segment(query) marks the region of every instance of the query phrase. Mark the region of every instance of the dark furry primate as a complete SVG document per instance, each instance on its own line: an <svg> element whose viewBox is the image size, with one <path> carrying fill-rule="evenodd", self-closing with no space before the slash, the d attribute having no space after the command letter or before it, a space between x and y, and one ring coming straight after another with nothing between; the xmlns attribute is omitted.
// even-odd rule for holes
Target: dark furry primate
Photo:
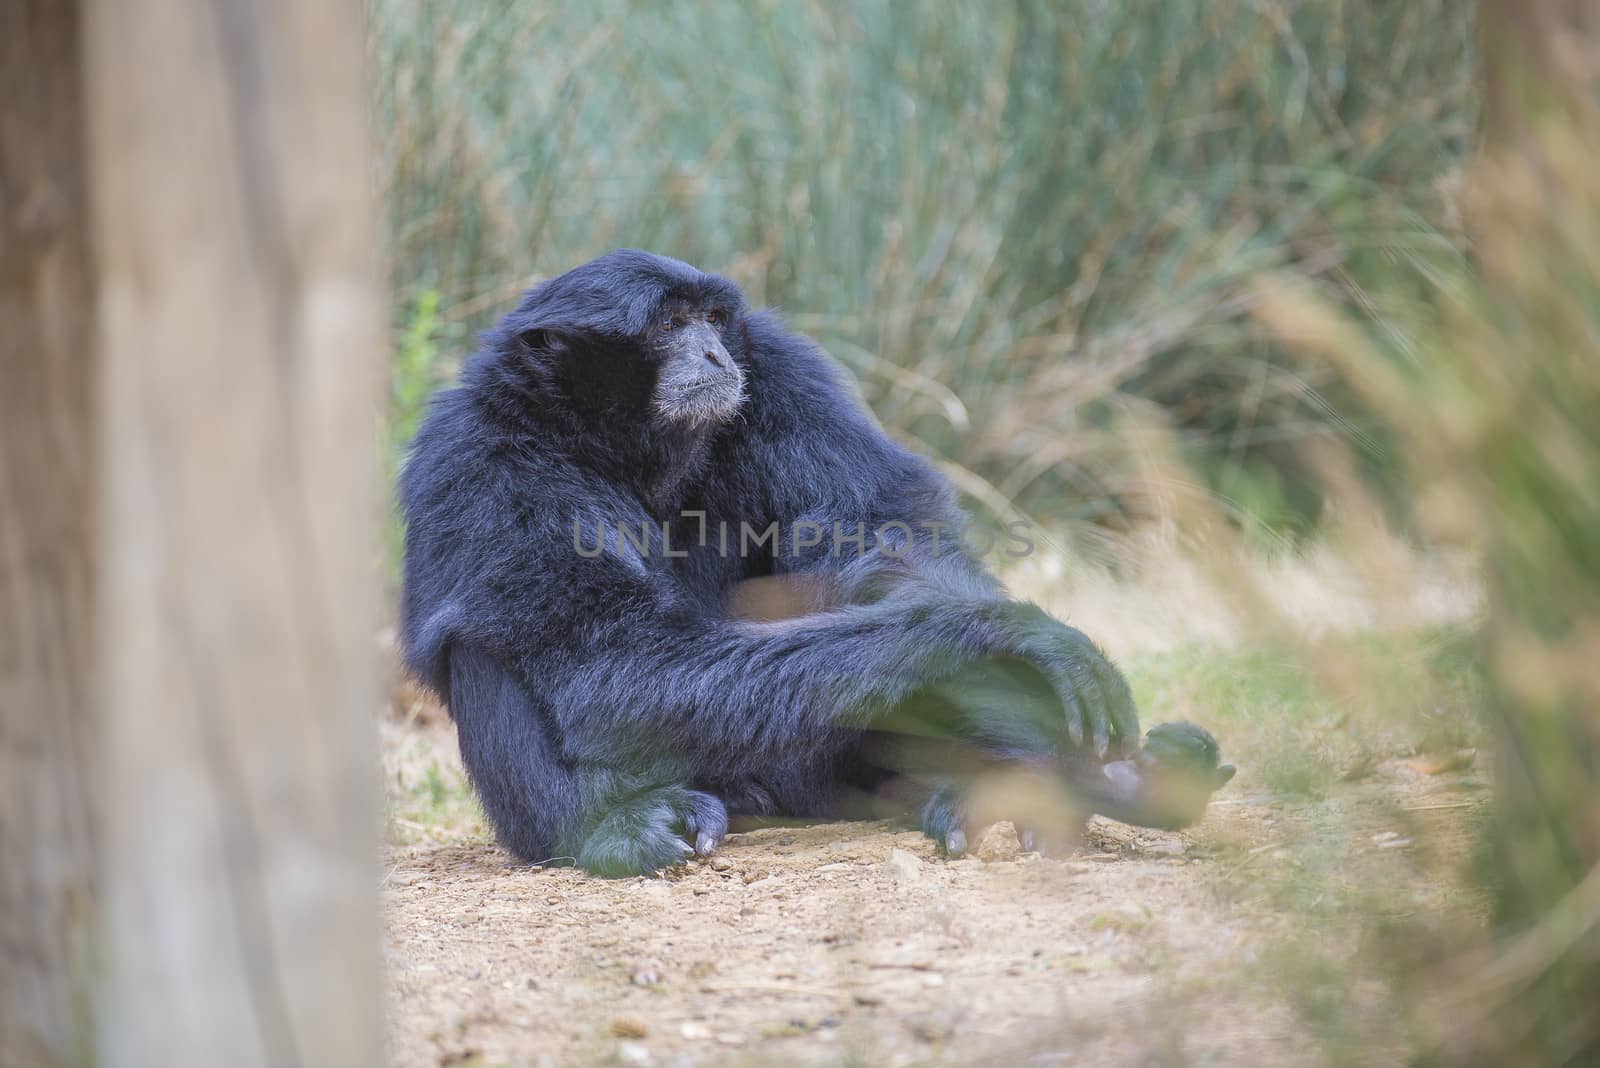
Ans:
<svg viewBox="0 0 1600 1068"><path fill-rule="evenodd" d="M920 807L923 828L952 853L965 848L968 785L989 768L1023 766L1062 781L1084 809L1158 826L1191 822L1226 776L1209 734L1184 724L1159 727L1141 750L1135 706L1122 676L1082 633L1006 596L959 538L964 520L943 477L883 433L827 357L769 313L748 310L736 285L675 260L624 249L536 286L485 338L455 387L436 396L400 481L406 533L402 639L409 667L443 696L457 724L464 765L504 846L531 862L562 858L608 876L652 871L715 849L732 814L821 817L854 813L863 797Z"/></svg>

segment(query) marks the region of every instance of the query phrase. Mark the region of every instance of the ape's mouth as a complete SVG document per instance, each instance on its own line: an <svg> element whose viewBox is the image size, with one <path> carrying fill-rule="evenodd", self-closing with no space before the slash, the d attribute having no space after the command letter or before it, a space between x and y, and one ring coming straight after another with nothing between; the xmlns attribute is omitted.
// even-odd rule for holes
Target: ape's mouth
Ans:
<svg viewBox="0 0 1600 1068"><path fill-rule="evenodd" d="M675 423L694 426L725 421L735 413L744 398L742 376L729 374L712 376L682 383L663 383L657 392L655 407L660 416Z"/></svg>

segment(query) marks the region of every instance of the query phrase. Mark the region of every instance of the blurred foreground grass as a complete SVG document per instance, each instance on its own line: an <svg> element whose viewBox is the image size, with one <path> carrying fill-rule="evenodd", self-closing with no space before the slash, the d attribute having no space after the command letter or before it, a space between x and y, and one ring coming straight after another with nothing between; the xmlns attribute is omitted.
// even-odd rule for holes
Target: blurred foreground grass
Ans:
<svg viewBox="0 0 1600 1068"><path fill-rule="evenodd" d="M1482 546L1489 611L1478 643L1489 680L1484 708L1493 731L1498 791L1495 822L1480 871L1495 900L1497 944L1458 964L1459 988L1444 1000L1458 1021L1444 1048L1475 1063L1588 1064L1600 1058L1600 182L1596 151L1600 141L1600 8L1563 2L1522 6L1508 1L1489 5L1491 110L1485 145L1469 176L1461 204L1474 249L1470 266L1441 279L1446 298L1439 315L1402 324L1376 338L1333 308L1333 301L1298 279L1270 292L1259 311L1280 335L1339 363L1403 437L1407 482L1429 498L1423 519L1442 537L1467 532Z"/></svg>

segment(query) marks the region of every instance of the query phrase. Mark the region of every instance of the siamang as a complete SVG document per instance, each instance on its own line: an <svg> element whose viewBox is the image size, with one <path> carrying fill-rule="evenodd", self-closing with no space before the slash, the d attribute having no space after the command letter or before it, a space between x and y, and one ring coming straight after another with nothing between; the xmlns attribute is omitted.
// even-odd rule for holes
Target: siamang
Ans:
<svg viewBox="0 0 1600 1068"><path fill-rule="evenodd" d="M1232 776L1209 733L1187 724L1163 724L1140 749L1136 708L1122 675L1083 633L1008 597L984 567L946 479L884 434L828 357L769 312L749 310L734 283L664 256L622 249L536 286L484 338L454 387L438 393L415 440L399 486L406 531L401 640L409 667L443 697L457 725L463 762L501 843L526 861L568 860L601 875L648 873L715 850L733 816L838 818L884 802L920 813L922 828L952 855L966 848L974 784L990 769L1025 769L1061 786L1082 810L1149 825L1180 826L1199 817L1211 792Z"/></svg>

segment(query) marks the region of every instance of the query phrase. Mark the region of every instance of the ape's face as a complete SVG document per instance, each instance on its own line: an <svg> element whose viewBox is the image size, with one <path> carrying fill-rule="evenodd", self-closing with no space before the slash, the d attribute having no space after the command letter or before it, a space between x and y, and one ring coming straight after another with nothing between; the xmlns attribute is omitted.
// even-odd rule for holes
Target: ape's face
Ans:
<svg viewBox="0 0 1600 1068"><path fill-rule="evenodd" d="M553 382L591 427L625 435L642 420L660 429L702 433L729 421L745 398L746 370L740 366L744 300L736 284L680 261L623 248L534 287L502 325L507 365L523 366Z"/></svg>
<svg viewBox="0 0 1600 1068"><path fill-rule="evenodd" d="M690 429L719 425L733 416L744 397L745 374L729 352L729 331L738 310L716 302L670 300L663 302L645 338L646 349L657 370L651 401L654 416L664 423Z"/></svg>

